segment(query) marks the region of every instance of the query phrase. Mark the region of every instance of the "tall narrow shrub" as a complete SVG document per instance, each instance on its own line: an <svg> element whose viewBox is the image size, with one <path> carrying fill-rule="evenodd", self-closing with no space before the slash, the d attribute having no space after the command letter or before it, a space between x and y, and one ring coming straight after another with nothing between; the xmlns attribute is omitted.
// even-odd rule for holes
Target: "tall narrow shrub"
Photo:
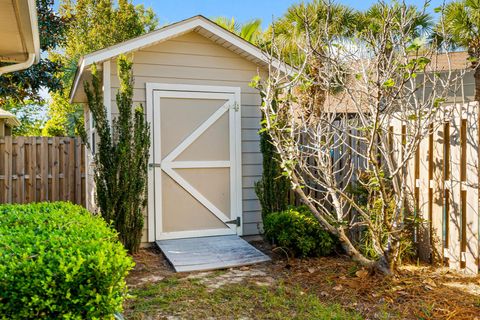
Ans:
<svg viewBox="0 0 480 320"><path fill-rule="evenodd" d="M286 210L288 203L289 182L286 176L282 175L283 171L280 165L279 157L276 151L275 147L272 143L269 133L262 129L260 132L260 147L263 157L263 171L261 180L255 183L255 191L260 202L262 213L262 219L265 220L265 218L269 213L282 211Z"/></svg>
<svg viewBox="0 0 480 320"><path fill-rule="evenodd" d="M146 205L147 163L149 155L150 140L149 125L146 123L142 106L134 107L132 102L133 94L133 86L132 63L126 57L122 56L117 59L120 88L116 96L116 102L119 113L110 126L103 101L98 73L94 69L91 86L85 82L85 90L99 140L94 158L95 165L96 203L103 218L113 226L119 233L120 240L129 252L135 252L139 250L144 222L143 211Z"/></svg>

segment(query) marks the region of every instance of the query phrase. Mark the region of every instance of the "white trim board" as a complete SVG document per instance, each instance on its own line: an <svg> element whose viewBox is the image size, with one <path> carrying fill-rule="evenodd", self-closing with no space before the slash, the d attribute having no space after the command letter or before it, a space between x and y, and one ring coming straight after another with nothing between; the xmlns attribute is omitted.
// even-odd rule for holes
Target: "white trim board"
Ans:
<svg viewBox="0 0 480 320"><path fill-rule="evenodd" d="M218 229L210 229L196 230L192 230L172 232L164 232L160 234L157 240L164 240L175 239L190 238L201 237L221 235L235 235L236 233L231 229L223 228Z"/></svg>
<svg viewBox="0 0 480 320"><path fill-rule="evenodd" d="M161 191L161 171L168 175L220 220L224 222L235 219L239 217L243 218L242 209L241 149L241 106L240 95L241 91L239 87L209 86L155 83L146 83L147 110L147 120L150 124L152 140L150 152L150 162L153 165L149 168L148 177L148 241L187 237L193 237L226 234L243 234L243 220L240 226L226 224L226 229L199 230L186 232L163 232L162 220L158 210L162 206ZM218 99L226 102L172 151L162 159L160 140L160 126L155 124L161 123L159 108L161 104L160 98L174 98ZM217 167L230 168L230 197L231 201L230 210L230 219L173 170L175 168L195 168L208 168ZM229 134L230 156L229 161L173 161L207 129L228 111L229 117L230 130Z"/></svg>
<svg viewBox="0 0 480 320"><path fill-rule="evenodd" d="M266 65L271 65L276 69L288 75L294 75L295 69L287 64L273 57L252 44L220 26L212 21L200 15L193 17L170 25L160 29L110 47L85 55L80 59L70 95L70 102L72 102L79 85L83 73L88 66L111 59L121 54L129 53L180 36L189 32L201 29L225 42L229 43L234 47L241 50L242 53Z"/></svg>

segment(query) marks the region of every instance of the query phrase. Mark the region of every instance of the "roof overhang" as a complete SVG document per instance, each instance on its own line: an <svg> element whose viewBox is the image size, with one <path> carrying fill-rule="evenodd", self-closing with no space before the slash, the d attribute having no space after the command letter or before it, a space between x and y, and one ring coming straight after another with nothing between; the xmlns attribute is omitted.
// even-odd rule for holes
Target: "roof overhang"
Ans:
<svg viewBox="0 0 480 320"><path fill-rule="evenodd" d="M37 17L36 4L36 0L0 0L0 62L8 64L0 68L0 75L9 72L17 71L28 68L34 63L38 62L40 57L40 46Z"/></svg>
<svg viewBox="0 0 480 320"><path fill-rule="evenodd" d="M133 52L185 34L194 31L225 47L230 50L251 61L266 67L271 66L286 74L293 74L295 69L287 64L271 56L267 53L254 45L222 27L210 20L200 15L166 26L160 29L113 46L85 55L80 59L75 77L70 94L70 103L78 102L74 99L81 84L81 80L84 73L92 64L98 64L111 59L119 55Z"/></svg>
<svg viewBox="0 0 480 320"><path fill-rule="evenodd" d="M6 124L11 127L20 126L21 124L20 122L15 115L7 111L0 108L0 120L5 120Z"/></svg>

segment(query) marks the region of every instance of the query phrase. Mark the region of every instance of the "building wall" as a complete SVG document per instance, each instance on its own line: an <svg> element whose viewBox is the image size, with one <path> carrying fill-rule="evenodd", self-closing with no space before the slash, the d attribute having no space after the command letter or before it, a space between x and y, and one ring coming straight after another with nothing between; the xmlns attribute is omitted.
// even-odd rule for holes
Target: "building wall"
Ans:
<svg viewBox="0 0 480 320"><path fill-rule="evenodd" d="M250 87L249 84L254 76L258 74L258 66L195 32L193 32L135 52L133 56L134 92L134 103L146 106L145 87L146 82L241 87L242 119L242 185L244 235L258 234L261 222L260 205L254 190L254 183L261 177L262 169L262 156L260 152L258 131L260 126L261 114L260 109L261 99L258 91ZM115 98L119 85L115 60L111 60L111 78L112 118L118 115ZM146 232L147 226L145 226L144 241L146 241Z"/></svg>

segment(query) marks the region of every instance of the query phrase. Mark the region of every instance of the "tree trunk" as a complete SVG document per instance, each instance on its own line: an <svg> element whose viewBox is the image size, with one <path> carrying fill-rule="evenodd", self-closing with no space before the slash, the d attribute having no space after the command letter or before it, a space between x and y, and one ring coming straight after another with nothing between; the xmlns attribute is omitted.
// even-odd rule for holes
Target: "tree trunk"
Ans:
<svg viewBox="0 0 480 320"><path fill-rule="evenodd" d="M381 256L378 260L374 261L367 258L358 251L353 245L346 235L342 228L338 233L339 240L346 254L354 261L365 267L370 270L388 276L393 275L395 271L394 266L389 259L385 256Z"/></svg>
<svg viewBox="0 0 480 320"><path fill-rule="evenodd" d="M480 102L480 65L478 65L474 71L475 89L475 101L476 101Z"/></svg>

